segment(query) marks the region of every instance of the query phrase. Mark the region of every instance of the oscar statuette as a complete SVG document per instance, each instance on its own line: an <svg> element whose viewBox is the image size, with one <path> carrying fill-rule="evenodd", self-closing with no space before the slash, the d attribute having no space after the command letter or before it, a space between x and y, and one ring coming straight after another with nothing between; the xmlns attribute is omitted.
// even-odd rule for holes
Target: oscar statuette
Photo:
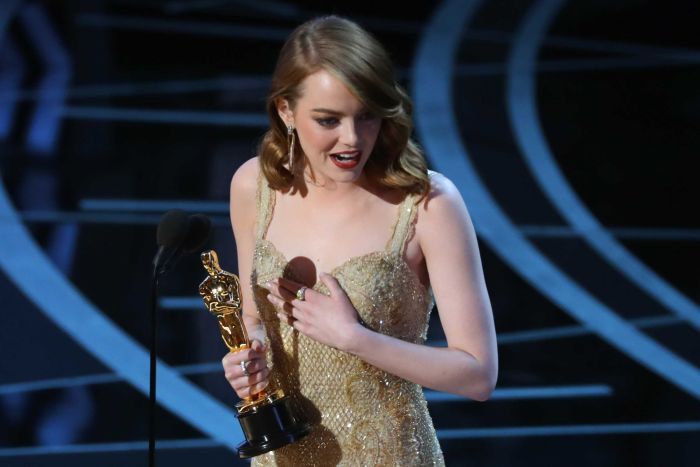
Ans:
<svg viewBox="0 0 700 467"><path fill-rule="evenodd" d="M310 432L312 426L301 417L292 400L280 389L272 388L272 378L269 385L262 391L245 398L236 404L237 417L246 439L237 447L239 457L248 458L256 456L294 442ZM208 310L217 318L221 335L226 345L232 353L250 348L250 343L241 315L240 283L237 276L222 269L218 262L218 257L215 251L211 250L201 253L201 261L208 274L207 278L199 285L199 292Z"/></svg>

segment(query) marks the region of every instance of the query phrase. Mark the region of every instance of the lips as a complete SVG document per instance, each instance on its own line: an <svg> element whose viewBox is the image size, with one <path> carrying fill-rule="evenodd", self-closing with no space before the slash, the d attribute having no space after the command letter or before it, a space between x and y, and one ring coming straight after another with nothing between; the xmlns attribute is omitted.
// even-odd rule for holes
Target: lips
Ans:
<svg viewBox="0 0 700 467"><path fill-rule="evenodd" d="M359 164L361 156L361 151L357 150L353 151L345 151L331 154L330 158L335 165L341 168L346 169L351 169L355 167Z"/></svg>

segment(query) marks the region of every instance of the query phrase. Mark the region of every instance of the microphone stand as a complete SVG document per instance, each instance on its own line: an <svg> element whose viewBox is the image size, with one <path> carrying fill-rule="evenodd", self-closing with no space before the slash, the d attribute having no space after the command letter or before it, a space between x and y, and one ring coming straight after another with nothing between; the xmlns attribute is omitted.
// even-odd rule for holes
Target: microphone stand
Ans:
<svg viewBox="0 0 700 467"><path fill-rule="evenodd" d="M148 467L155 467L155 430L156 392L156 366L157 332L157 307L158 285L160 271L156 269L153 275L151 291L151 315L150 352L149 398L149 420L148 424L149 430L148 459Z"/></svg>
<svg viewBox="0 0 700 467"><path fill-rule="evenodd" d="M168 271L181 252L180 247L173 249L164 249L161 247L154 260L154 264L151 288L150 307L150 319L151 323L149 349L150 356L149 363L149 395L148 418L148 467L155 467L155 447L156 425L156 396L157 340L157 327L158 289L160 277Z"/></svg>

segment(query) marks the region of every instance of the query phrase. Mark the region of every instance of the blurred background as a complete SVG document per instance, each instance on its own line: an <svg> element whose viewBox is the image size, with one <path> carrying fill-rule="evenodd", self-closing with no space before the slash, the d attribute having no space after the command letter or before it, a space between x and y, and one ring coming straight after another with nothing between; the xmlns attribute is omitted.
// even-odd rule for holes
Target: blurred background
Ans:
<svg viewBox="0 0 700 467"><path fill-rule="evenodd" d="M549 0L398 2L292 2L281 0L1 0L0 13L0 466L146 465L150 268L159 216L171 207L209 214L216 227L207 247L218 250L223 268L236 272L235 246L228 220L228 184L235 169L252 155L267 124L264 100L279 47L294 26L316 15L334 13L353 18L377 36L394 58L398 78L414 98L417 141L425 148L431 168L447 174L460 188L475 222L499 337L500 382L490 402L478 403L432 391L425 391L448 465L483 466L695 466L700 435L700 221L697 153L700 141L700 43L698 2L634 0ZM183 260L162 284L159 316L158 461L160 465L245 465L230 449L239 434L232 407L237 399L222 375L220 360L225 352L214 320L204 309L195 291L204 274L196 255ZM429 345L445 345L437 312L432 313Z"/></svg>

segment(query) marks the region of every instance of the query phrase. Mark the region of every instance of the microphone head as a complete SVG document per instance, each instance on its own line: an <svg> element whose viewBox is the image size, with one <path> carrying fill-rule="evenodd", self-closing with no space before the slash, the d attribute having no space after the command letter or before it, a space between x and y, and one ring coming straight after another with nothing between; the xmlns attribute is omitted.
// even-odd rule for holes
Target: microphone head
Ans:
<svg viewBox="0 0 700 467"><path fill-rule="evenodd" d="M182 246L183 251L188 254L200 249L204 246L209 237L211 229L211 220L205 214L193 214L188 217L187 235L184 240Z"/></svg>
<svg viewBox="0 0 700 467"><path fill-rule="evenodd" d="M158 246L168 248L176 248L182 244L188 234L188 216L183 210L175 209L167 212L162 216L157 229L157 242Z"/></svg>

